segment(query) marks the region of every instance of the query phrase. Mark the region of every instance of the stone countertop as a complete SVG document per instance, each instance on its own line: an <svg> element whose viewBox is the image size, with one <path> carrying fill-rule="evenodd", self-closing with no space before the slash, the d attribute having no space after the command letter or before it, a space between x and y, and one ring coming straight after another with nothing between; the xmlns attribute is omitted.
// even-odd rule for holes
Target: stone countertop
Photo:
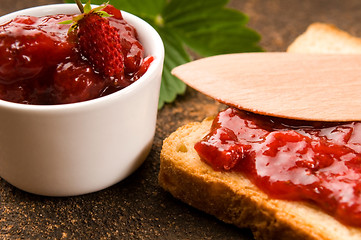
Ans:
<svg viewBox="0 0 361 240"><path fill-rule="evenodd" d="M159 156L163 139L180 126L193 121L199 121L207 116L216 114L223 106L189 88L186 93L178 98L176 102L166 105L158 114L157 128L153 146L150 154L142 166L132 175L123 181L102 191L77 197L53 198L33 195L16 189L0 178L0 239L9 239L29 238L36 239L139 239L242 239L246 240L253 239L251 232L247 229L239 229L231 225L226 224L175 199L169 194L161 189L156 181L159 169ZM262 36L261 46L268 51L285 51L288 45L313 22L322 22L331 23L357 36L361 36L361 2L357 0L342 1L338 0L271 0L232 0L228 6L244 11L250 18L248 26L259 32ZM61 0L35 0L31 1L13 0L1 0L0 15L16 10L37 5L57 3Z"/></svg>

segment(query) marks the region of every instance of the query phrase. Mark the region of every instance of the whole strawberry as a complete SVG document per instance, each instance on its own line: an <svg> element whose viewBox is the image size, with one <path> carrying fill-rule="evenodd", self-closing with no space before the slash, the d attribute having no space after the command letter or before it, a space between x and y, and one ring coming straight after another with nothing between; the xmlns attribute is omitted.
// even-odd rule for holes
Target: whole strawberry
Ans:
<svg viewBox="0 0 361 240"><path fill-rule="evenodd" d="M105 5L92 9L91 10L90 1L84 6L84 13L73 18L73 24L68 31L77 42L78 48L82 56L91 63L96 71L112 80L114 85L119 85L124 76L124 57L122 51L121 39L119 35L118 30L109 24L109 20L105 17L111 17L108 13L102 10L107 6Z"/></svg>

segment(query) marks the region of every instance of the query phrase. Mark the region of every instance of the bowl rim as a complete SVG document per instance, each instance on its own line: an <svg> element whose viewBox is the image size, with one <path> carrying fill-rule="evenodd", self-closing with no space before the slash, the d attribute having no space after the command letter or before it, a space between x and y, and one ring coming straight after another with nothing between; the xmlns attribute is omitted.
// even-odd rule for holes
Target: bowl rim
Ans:
<svg viewBox="0 0 361 240"><path fill-rule="evenodd" d="M131 25L140 25L143 27L139 28L135 27L139 35L146 35L153 39L151 49L145 49L145 51L149 53L146 55L152 55L154 59L146 72L139 79L128 86L108 95L85 101L65 104L41 105L17 103L0 99L0 109L20 110L24 111L39 112L48 111L46 112L59 111L72 111L79 108L91 108L97 105L110 104L107 102L114 101L119 98L123 98L130 94L134 94L138 90L144 85L156 77L159 68L163 69L164 53L164 47L162 39L158 33L149 23L137 16L128 12L121 10L123 18ZM45 16L53 14L75 14L78 10L76 3L61 3L59 4L50 4L28 8L9 13L0 17L0 24L4 24L17 16L24 15L28 15ZM92 5L93 8L99 5Z"/></svg>

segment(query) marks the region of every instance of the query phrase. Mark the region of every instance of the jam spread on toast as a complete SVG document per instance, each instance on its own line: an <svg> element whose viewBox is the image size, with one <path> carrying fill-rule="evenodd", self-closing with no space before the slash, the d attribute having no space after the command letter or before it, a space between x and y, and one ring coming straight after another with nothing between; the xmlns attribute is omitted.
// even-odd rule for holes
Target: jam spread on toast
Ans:
<svg viewBox="0 0 361 240"><path fill-rule="evenodd" d="M334 123L294 120L263 116L243 111L233 108L228 108L218 114L214 120L209 134L199 142L195 144L195 148L202 160L211 166L215 171L238 171L245 175L259 188L271 197L280 199L310 201L345 224L361 227L361 122Z"/></svg>

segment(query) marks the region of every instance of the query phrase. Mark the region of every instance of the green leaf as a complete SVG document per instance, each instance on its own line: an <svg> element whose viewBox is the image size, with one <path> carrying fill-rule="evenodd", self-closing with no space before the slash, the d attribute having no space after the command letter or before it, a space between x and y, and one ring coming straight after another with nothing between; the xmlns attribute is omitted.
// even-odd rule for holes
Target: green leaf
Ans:
<svg viewBox="0 0 361 240"><path fill-rule="evenodd" d="M144 19L154 19L157 15L161 13L163 9L166 4L167 0L110 0L109 3L110 4L117 8L136 15ZM91 3L96 5L100 5L104 3L106 1L102 0L92 0ZM75 1L73 0L65 0L65 2L72 3ZM84 3L88 0L82 0L83 4Z"/></svg>
<svg viewBox="0 0 361 240"><path fill-rule="evenodd" d="M91 10L90 0L85 4L84 9L84 13L89 13Z"/></svg>
<svg viewBox="0 0 361 240"><path fill-rule="evenodd" d="M183 42L187 44L192 50L203 56L210 56L220 54L239 52L246 52L263 51L258 45L260 37L256 32L246 27L248 21L248 17L242 13L233 9L225 8L226 0L174 0L169 3L164 10L163 16L167 26L177 31Z"/></svg>
<svg viewBox="0 0 361 240"><path fill-rule="evenodd" d="M185 49L189 48L200 56L209 56L229 53L262 51L262 49L258 44L260 40L260 35L245 25L248 23L248 17L239 11L225 7L229 0L110 0L108 3L119 9L129 12L142 18L152 25L159 33L163 40L165 47L165 60L160 93L159 106L160 107L175 100L177 95L184 93L186 88L185 84L171 74L171 70L175 67L191 60L191 57ZM92 4L102 4L105 0L93 0ZM64 0L67 2L74 2L71 0Z"/></svg>
<svg viewBox="0 0 361 240"><path fill-rule="evenodd" d="M111 4L117 8L129 12L138 16L144 19L149 19L149 21L153 21L156 17L156 16L160 14L164 8L167 2L167 0L111 0L110 3Z"/></svg>
<svg viewBox="0 0 361 240"><path fill-rule="evenodd" d="M111 15L104 11L98 11L97 14L98 12L99 16L104 17L110 17L114 15Z"/></svg>
<svg viewBox="0 0 361 240"><path fill-rule="evenodd" d="M171 74L171 70L175 67L190 61L190 59L177 35L174 34L171 29L159 28L157 30L162 38L165 48L165 53L164 68L161 85L159 103L159 108L161 108L165 103L169 103L174 101L177 95L184 93L186 89L186 85L181 81L177 78Z"/></svg>
<svg viewBox="0 0 361 240"><path fill-rule="evenodd" d="M66 20L58 23L60 24L64 24L64 25L73 23L73 20Z"/></svg>

